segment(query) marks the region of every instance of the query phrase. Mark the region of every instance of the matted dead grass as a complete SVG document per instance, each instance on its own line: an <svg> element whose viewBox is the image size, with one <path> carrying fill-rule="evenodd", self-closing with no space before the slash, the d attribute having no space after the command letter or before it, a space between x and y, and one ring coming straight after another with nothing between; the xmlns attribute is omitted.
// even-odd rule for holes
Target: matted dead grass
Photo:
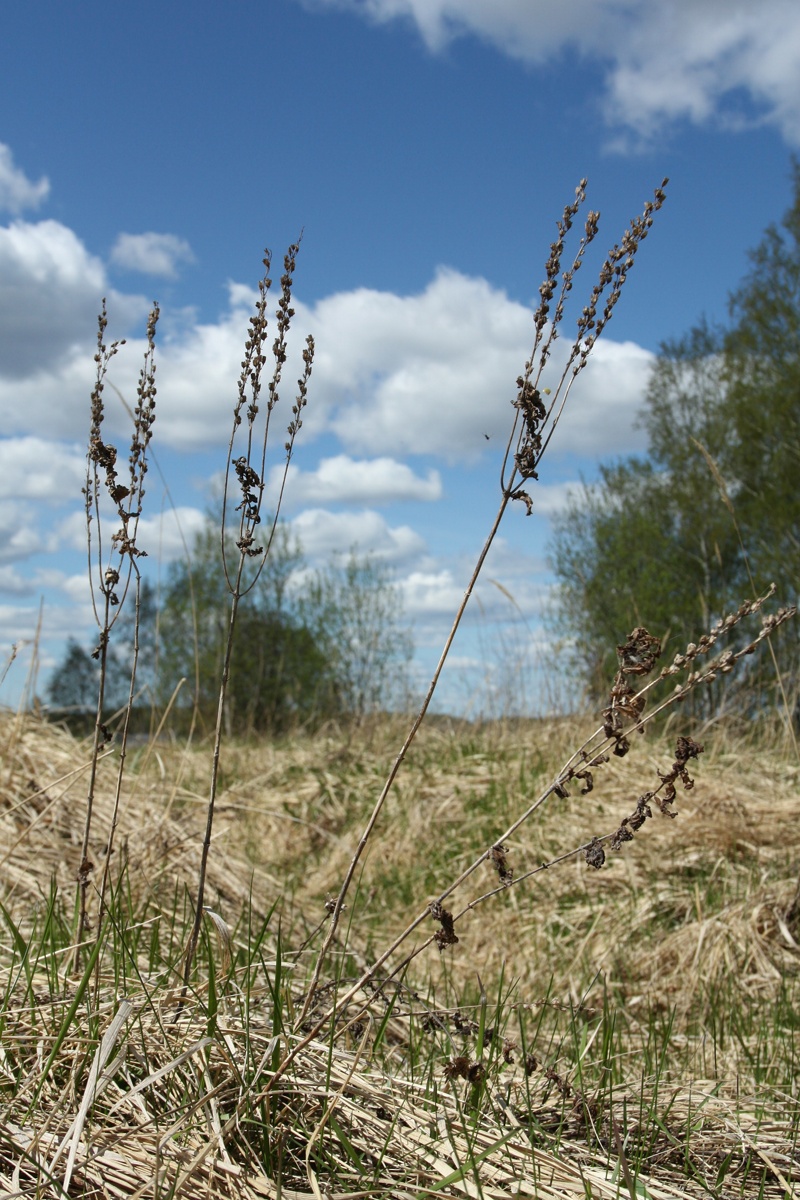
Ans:
<svg viewBox="0 0 800 1200"><path fill-rule="evenodd" d="M9 979L10 943L3 932L3 985L8 999L0 1066L3 1100L0 1194L23 1196L345 1197L447 1195L612 1198L630 1194L669 1198L712 1195L783 1197L799 1194L800 1164L796 1129L797 1081L757 1065L745 1041L729 1036L710 1047L708 1028L718 993L728 987L768 1014L798 977L800 931L789 915L800 867L797 769L777 754L719 739L696 768L697 787L680 796L676 821L656 817L598 873L579 857L488 900L458 924L460 943L441 954L431 945L414 961L379 1060L370 1049L382 1012L380 996L364 995L365 1018L335 1045L316 1040L306 1047L264 1110L273 1169L260 1156L247 1113L293 1034L275 1031L267 987L249 991L246 1007L235 976L218 980L211 1021L208 979L188 1004L169 986L152 993L144 966L140 992L121 995L110 963L101 958L97 989L77 1008L55 1061L44 1069L77 988L63 961L59 994L39 962L25 1004L13 999L25 980L19 964ZM394 729L230 747L225 753L208 902L232 928L248 903L257 914L281 902L288 950L324 918L324 899L336 889L397 744ZM375 953L526 805L573 744L565 723L476 728L437 723L425 732L405 768L366 862L342 959L359 964ZM70 898L78 865L87 748L62 730L7 715L0 719L3 770L0 796L1 900L23 934L51 896L51 879ZM125 782L115 867L157 907L195 878L203 826L208 752L164 743L136 750ZM515 874L614 828L669 761L669 743L655 738L597 774L592 795L556 799L507 843ZM502 972L516 986L509 1002L509 1041L516 1017L544 1013L535 1063L511 1047L477 1125L468 1123L463 1081L444 1075L456 1052L471 1053L453 1032L454 998L476 996L478 975L489 992ZM628 1084L607 1096L580 1090L559 1021L583 1019L588 1035L585 1064L598 1052L596 1015L606 1002L625 1012L624 1047L614 1049ZM434 1083L411 1072L407 1036L412 1013L436 1029ZM642 1055L651 1012L671 1013L667 1066L650 1078ZM92 857L101 865L116 772L114 752L102 761ZM649 1139L645 1170L630 1181L619 1130ZM477 884L454 900L466 902L498 881L488 865ZM293 956L299 981L306 957Z"/></svg>

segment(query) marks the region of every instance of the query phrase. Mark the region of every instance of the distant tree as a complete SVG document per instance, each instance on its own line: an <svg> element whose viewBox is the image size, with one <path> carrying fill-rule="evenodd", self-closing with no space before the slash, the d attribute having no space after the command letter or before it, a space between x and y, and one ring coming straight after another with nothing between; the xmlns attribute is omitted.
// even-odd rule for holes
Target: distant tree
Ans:
<svg viewBox="0 0 800 1200"><path fill-rule="evenodd" d="M675 651L722 615L774 579L783 602L796 603L800 582L800 312L800 171L795 165L795 199L781 231L772 226L751 256L752 269L731 301L731 325L715 332L702 323L684 338L664 345L651 375L641 422L648 435L648 457L632 457L601 467L599 481L576 495L556 522L550 557L559 583L557 625L572 646L578 670L594 696L604 693L614 672L614 649L636 625L644 625ZM797 675L800 657L796 631L790 622L779 641L784 669Z"/></svg>
<svg viewBox="0 0 800 1200"><path fill-rule="evenodd" d="M343 563L312 574L304 568L300 548L284 526L277 525L269 556L255 586L240 600L224 717L229 732L276 731L338 715L356 716L404 702L411 639L403 627L400 596L386 568L375 559L352 555ZM112 712L127 702L137 620L139 649L137 681L138 706L166 705L183 679L185 683L177 701L179 714L193 703L206 729L214 727L230 610L230 596L223 575L218 527L211 517L194 541L190 560L173 563L158 597L148 581L142 583L138 613L131 601L114 625L107 663L106 710ZM50 682L49 695L54 706L92 709L97 703L98 668L90 653L72 639Z"/></svg>
<svg viewBox="0 0 800 1200"><path fill-rule="evenodd" d="M237 630L232 655L225 717L229 732L278 729L327 714L337 705L334 672L311 631L305 627L289 602L288 583L302 561L299 550L283 526L278 526L263 570L254 588L244 595L239 606ZM183 677L194 691L201 718L210 725L215 718L231 602L223 573L218 529L211 520L195 539L190 563L174 563L163 591L159 624L159 679L163 699Z"/></svg>
<svg viewBox="0 0 800 1200"><path fill-rule="evenodd" d="M402 620L402 599L387 567L372 555L361 556L353 549L345 561L319 572L304 586L299 599L299 612L305 625L312 630L317 644L323 647L336 681L337 694L343 710L358 717L377 710L405 706L408 687L407 671L413 648L413 641Z"/></svg>
<svg viewBox="0 0 800 1200"><path fill-rule="evenodd" d="M74 638L69 637L63 658L51 675L46 691L48 703L52 709L72 711L76 713L94 712L97 704L99 677L99 667L88 650L84 649Z"/></svg>
<svg viewBox="0 0 800 1200"><path fill-rule="evenodd" d="M727 391L724 417L734 428L724 466L734 486L737 516L747 536L747 547L753 571L758 579L775 579L782 599L795 600L800 590L800 355L800 161L794 161L794 201L779 226L771 225L750 257L751 269L731 299L732 325L725 338ZM792 621L784 632L790 638L800 636Z"/></svg>

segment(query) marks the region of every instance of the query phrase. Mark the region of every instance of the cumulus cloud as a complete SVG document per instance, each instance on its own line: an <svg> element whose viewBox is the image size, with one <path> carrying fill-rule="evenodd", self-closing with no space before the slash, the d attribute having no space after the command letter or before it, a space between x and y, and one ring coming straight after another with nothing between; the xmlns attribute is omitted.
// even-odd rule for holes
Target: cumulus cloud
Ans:
<svg viewBox="0 0 800 1200"><path fill-rule="evenodd" d="M33 224L19 221L0 229L0 375L5 383L41 376L46 389L52 378L48 373L67 369L79 348L91 346L95 337L99 305L103 294L107 295L116 320L126 322L146 312L146 302L140 297L124 296L107 289L103 263L89 252L74 232L57 221L48 220Z"/></svg>
<svg viewBox="0 0 800 1200"><path fill-rule="evenodd" d="M0 593L20 597L28 597L37 595L45 588L59 587L63 581L63 573L56 569L40 568L32 572L21 575L13 565L2 565L0 569Z"/></svg>
<svg viewBox="0 0 800 1200"><path fill-rule="evenodd" d="M551 517L562 511L565 507L571 496L580 494L582 486L579 481L567 481L553 484L544 484L538 481L535 486L530 488L535 514Z"/></svg>
<svg viewBox="0 0 800 1200"><path fill-rule="evenodd" d="M153 561L168 562L184 556L187 546L191 549L195 536L205 527L206 517L201 510L187 506L177 506L155 516L142 516L139 521L137 544ZM58 526L59 540L74 549L83 550L86 546L86 524L84 511L76 511L67 516ZM113 515L109 515L108 529L112 532L116 527Z"/></svg>
<svg viewBox="0 0 800 1200"><path fill-rule="evenodd" d="M50 189L50 182L45 176L34 182L29 179L22 170L15 165L12 152L7 145L0 143L0 210L9 212L13 215L19 215L25 208L37 208L48 196Z"/></svg>
<svg viewBox="0 0 800 1200"><path fill-rule="evenodd" d="M487 438L504 439L510 430L516 378L532 348L531 311L481 279L470 278L452 270L441 270L421 294L405 297L360 289L326 298L313 308L307 318L321 348L316 371L317 404L323 409L326 423L344 444L365 452L428 453L441 455L450 462L476 460L485 448ZM555 447L580 453L623 452L640 444L633 425L654 356L634 343L617 343L600 339L574 389ZM551 362L551 383L557 379L566 349L559 342Z"/></svg>
<svg viewBox="0 0 800 1200"><path fill-rule="evenodd" d="M2 499L0 503L0 563L8 563L22 561L50 547L51 539L41 533L36 521L32 506L28 504Z"/></svg>
<svg viewBox="0 0 800 1200"><path fill-rule="evenodd" d="M330 426L344 444L369 453L437 453L452 461L477 458L484 446L484 434L500 434L509 427L509 402L514 393L514 381L530 351L533 333L530 312L482 279L471 278L450 269L441 269L422 293L408 297L363 288L325 298L312 308L308 318L319 347L316 382Z"/></svg>
<svg viewBox="0 0 800 1200"><path fill-rule="evenodd" d="M0 489L4 497L57 501L77 496L85 480L85 451L74 445L68 445L34 436L0 440Z"/></svg>
<svg viewBox="0 0 800 1200"><path fill-rule="evenodd" d="M428 48L437 53L458 37L471 33L526 63L542 64L569 50L603 64L607 88L603 102L608 122L647 139L669 120L686 119L698 124L717 119L723 123L742 120L741 95L746 95L760 118L777 126L790 144L800 145L800 10L794 0L702 0L674 0L669 4L655 4L648 0L537 0L314 0L314 5L347 8L381 24L400 18L415 25Z"/></svg>
<svg viewBox="0 0 800 1200"><path fill-rule="evenodd" d="M194 262L194 256L188 242L172 234L148 232L136 235L125 233L120 234L111 250L111 259L117 266L140 273L171 279L177 278L179 264Z"/></svg>
<svg viewBox="0 0 800 1200"><path fill-rule="evenodd" d="M440 486L435 472L422 479L397 460L408 454L440 455L450 463L475 462L486 449L486 437L502 441L510 429L516 378L531 350L533 335L531 311L482 279L442 268L422 292L404 296L362 288L331 295L308 307L298 300L279 405L273 417L274 445L283 447L282 425L288 420L305 336L312 332L318 348L302 436L307 442L324 433L335 435L352 455L371 456L372 462L337 455L296 482L306 502L383 503L393 499L434 499ZM71 231L53 221L34 225L18 223L0 231L0 428L7 436L33 435L45 427L53 438L84 440L94 368L92 360L98 298L105 290L104 268ZM254 294L251 289L231 283L228 306L216 322L185 322L157 344L159 390L155 434L158 443L187 451L219 445L229 436L243 346ZM626 451L638 445L632 425L652 358L637 345L601 339L574 392L556 447L595 454ZM131 337L109 366L105 428L124 442L130 434L130 420L112 385L132 404L145 341ZM142 296L111 294L109 338L141 321L148 308ZM551 365L555 376L560 355L555 353Z"/></svg>
<svg viewBox="0 0 800 1200"><path fill-rule="evenodd" d="M415 570L409 573L400 583L404 609L409 616L435 616L454 615L464 595L464 586L456 583L449 568L436 571Z"/></svg>
<svg viewBox="0 0 800 1200"><path fill-rule="evenodd" d="M194 507L178 506L154 517L141 517L139 524L137 543L145 549L150 557L161 562L167 562L184 557L187 544L190 550L196 537L205 527L207 518L204 512Z"/></svg>
<svg viewBox="0 0 800 1200"><path fill-rule="evenodd" d="M646 434L636 425L656 355L632 342L614 342L604 337L596 343L584 371L577 379L569 397L552 444L554 452L564 451L598 458L611 453L619 454L643 450L646 445Z"/></svg>
<svg viewBox="0 0 800 1200"><path fill-rule="evenodd" d="M310 558L328 560L332 554L348 554L354 547L358 554L373 554L376 558L388 563L397 563L406 561L423 552L425 546L424 539L407 525L391 527L380 514L370 511L334 513L323 509L305 510L291 521L291 527L300 542L304 554Z"/></svg>
<svg viewBox="0 0 800 1200"><path fill-rule="evenodd" d="M442 494L441 478L437 471L431 469L424 478L416 474L408 465L386 457L369 460L355 460L344 454L321 460L315 471L303 471L292 464L289 468L285 495L293 507L308 503L328 504L332 503L377 505L409 500L430 501L438 500ZM268 501L274 508L283 474L283 467L274 467L271 473L268 489Z"/></svg>

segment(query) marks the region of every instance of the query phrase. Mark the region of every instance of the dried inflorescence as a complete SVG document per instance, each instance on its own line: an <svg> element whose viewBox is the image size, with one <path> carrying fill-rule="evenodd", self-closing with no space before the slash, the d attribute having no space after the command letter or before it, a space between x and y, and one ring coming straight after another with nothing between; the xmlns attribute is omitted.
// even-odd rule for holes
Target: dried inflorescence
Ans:
<svg viewBox="0 0 800 1200"><path fill-rule="evenodd" d="M457 944L459 939L454 930L454 920L452 912L444 908L440 902L434 902L429 905L431 917L440 922L441 927L433 937L440 951L444 950L446 946Z"/></svg>
<svg viewBox="0 0 800 1200"><path fill-rule="evenodd" d="M705 748L688 736L679 736L676 743L675 759L670 769L664 773L659 772L660 783L657 788L642 795L638 798L634 812L623 819L617 831L609 838L612 850L619 850L624 843L632 840L635 834L653 814L651 804L655 803L662 815L673 819L677 814L672 807L677 795L675 783L679 781L685 790L691 790L694 786L694 781L688 772L687 765L690 759L699 757Z"/></svg>
<svg viewBox="0 0 800 1200"><path fill-rule="evenodd" d="M443 1071L445 1078L450 1081L461 1078L473 1086L479 1085L485 1078L485 1069L479 1061L471 1062L467 1056L456 1056L446 1062Z"/></svg>
<svg viewBox="0 0 800 1200"><path fill-rule="evenodd" d="M615 851L631 840L652 814L654 805L664 816L675 817L676 784L688 791L695 785L687 766L703 752L703 746L685 734L677 738L673 763L669 769L659 773L659 785L637 799L635 808L613 833L594 837L587 843L514 876L508 865L506 843L552 794L566 799L572 779L580 781L583 796L594 790L594 771L609 762L611 753L626 754L631 733L642 730L654 717L719 672L729 670L756 649L763 640L797 613L793 606L780 608L776 613L762 616L762 628L753 640L735 650L727 649L707 663L705 670L691 670L698 656L708 653L723 633L733 631L745 617L758 613L773 592L774 586L762 596L742 604L736 611L718 621L697 643L692 643L653 679L635 692L627 680L653 672L661 652L660 642L643 627L637 627L617 650L619 667L601 729L578 750L548 788L512 824L428 909L443 926L433 937L440 949L457 941L455 925L462 917L495 895L581 853L590 867L598 869L606 862L606 844ZM497 869L501 884L469 901L455 916L443 907L443 901L487 859ZM690 668L687 680L656 706L645 712L647 693L660 681Z"/></svg>
<svg viewBox="0 0 800 1200"><path fill-rule="evenodd" d="M664 189L669 181L665 178L659 188L655 189L653 201L646 202L641 216L632 220L620 243L613 247L602 267L598 282L591 295L589 305L584 308L578 323L579 337L584 338L579 360L573 369L575 374L583 367L592 348L611 316L634 260L634 256L653 224L654 215L662 206L666 198ZM601 297L610 284L610 288L601 315L597 315Z"/></svg>
<svg viewBox="0 0 800 1200"><path fill-rule="evenodd" d="M264 383L263 374L268 360L264 350L268 335L268 297L272 285L270 252L266 250L263 260L264 274L258 285L258 299L249 323L233 415L233 427L229 446L223 510L222 554L227 582L232 592L241 591L241 570L230 571L225 533L228 479L231 469L235 474L241 498L234 511L241 513L235 544L240 553L240 562L263 556L257 578L270 547L281 505L288 467L297 435L302 425L301 414L307 403L309 381L313 366L314 340L307 336L303 354L303 371L297 382L298 392L287 427L284 473L277 506L265 544L257 544L256 531L261 522L266 472L266 457L272 413L280 398L279 389L287 356L287 340L295 310L292 306L292 289L300 243L293 243L285 254L280 296L275 313L276 334L272 346L273 370L267 386L267 402L261 432L256 427ZM238 429L244 423L246 427L245 452L234 458L233 449ZM256 581L252 578L243 589L248 591Z"/></svg>
<svg viewBox="0 0 800 1200"><path fill-rule="evenodd" d="M223 570L232 601L221 674L217 724L214 736L211 784L198 879L194 920L184 960L184 988L188 987L198 943L203 904L206 871L211 842L222 735L222 725L239 601L256 586L268 556L276 530L295 439L302 425L301 414L307 402L308 384L313 366L314 339L307 337L297 395L289 423L282 480L277 503L263 545L256 542L256 532L261 523L266 474L266 461L271 418L279 399L279 387L287 357L287 338L295 311L292 305L292 287L300 243L291 244L286 254L275 318L277 333L272 345L273 370L267 387L266 410L257 426L267 356L263 350L268 334L267 302L271 284L271 254L267 249L263 259L264 273L259 284L255 312L250 319L233 412L233 422L228 447L223 496L221 537ZM238 531L233 540L239 556L233 555L228 536L228 491L231 473L235 475L241 499L233 510L240 514ZM238 433L245 439L243 452L233 457ZM253 573L244 573L248 560L261 559ZM315 990L315 983L308 994L305 1012L310 1008Z"/></svg>
<svg viewBox="0 0 800 1200"><path fill-rule="evenodd" d="M108 320L105 298L98 320L95 381L90 400L90 422L85 483L83 490L86 518L87 546L92 605L99 638L91 656L100 663L94 735L78 879L78 920L73 965L77 968L83 934L91 928L87 913L87 890L94 867L89 855L98 755L111 736L103 719L110 634L123 605L133 578L136 610L129 699L122 724L122 746L111 832L106 845L105 864L99 889L101 910L104 901L121 787L125 745L134 692L138 651L138 610L140 598L140 573L137 561L147 553L136 544L148 465L147 456L156 415L155 340L160 308L155 303L147 319L145 357L139 374L126 481L119 480L117 448L102 438L105 415L104 392L109 365L125 341L105 342ZM119 524L105 550L101 517L105 494L110 501Z"/></svg>
<svg viewBox="0 0 800 1200"><path fill-rule="evenodd" d="M596 869L602 867L605 861L605 853L599 838L594 837L589 845L585 848L584 853L585 860L588 865Z"/></svg>
<svg viewBox="0 0 800 1200"><path fill-rule="evenodd" d="M92 553L92 524L96 522L98 590L110 607L117 608L121 601L117 590L126 560L129 573L138 558L146 555L137 545L138 520L141 515L145 476L148 468L147 455L156 414L155 357L155 339L160 307L155 303L148 317L144 361L139 375L127 480L123 483L119 478L117 448L103 439L102 428L105 416L104 389L109 365L125 341L120 339L107 346L105 336L108 322L106 304L104 299L98 321L97 348L95 355L96 377L91 396L86 482L83 489L90 557ZM101 473L105 490L121 523L111 538L111 559L104 564L100 521ZM93 656L100 657L108 643L109 613L101 614L95 604L95 616L100 632L99 641Z"/></svg>
<svg viewBox="0 0 800 1200"><path fill-rule="evenodd" d="M629 740L621 732L626 719L636 721L640 717L645 705L644 697L638 694L628 681L628 676L642 676L650 673L661 653L661 643L643 627L636 627L625 643L616 647L619 667L610 691L609 705L603 710L603 728L605 737L614 739L613 753L622 758L629 750Z"/></svg>
<svg viewBox="0 0 800 1200"><path fill-rule="evenodd" d="M506 885L510 885L513 880L513 870L509 865L507 856L508 852L508 848L500 843L491 848L489 855L490 860L496 871L501 882Z"/></svg>
<svg viewBox="0 0 800 1200"><path fill-rule="evenodd" d="M535 334L533 350L517 383L517 396L513 402L517 414L506 451L501 481L504 497L522 502L529 516L534 508L531 496L522 485L526 480L536 480L538 464L554 429L574 380L584 367L594 344L611 317L639 247L652 225L654 214L664 204L666 179L646 204L641 215L631 221L619 244L615 244L604 262L597 282L577 321L577 333L561 375L554 389L541 387L542 376L559 333L567 295L572 289L575 276L581 266L587 249L598 234L600 214L593 210L588 213L578 248L571 265L562 272L562 262L567 235L586 196L587 179L581 179L574 202L566 206L562 217L557 223L558 234L545 265L545 278L539 289L540 301L533 318ZM506 467L509 460L514 464L510 476L506 479Z"/></svg>

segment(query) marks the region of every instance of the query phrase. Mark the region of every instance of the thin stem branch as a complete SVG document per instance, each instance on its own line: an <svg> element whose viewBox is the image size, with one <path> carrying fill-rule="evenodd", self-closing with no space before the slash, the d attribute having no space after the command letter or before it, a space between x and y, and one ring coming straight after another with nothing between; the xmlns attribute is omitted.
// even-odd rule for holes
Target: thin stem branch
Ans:
<svg viewBox="0 0 800 1200"><path fill-rule="evenodd" d="M337 930L343 909L345 899L360 859L399 771L425 717L461 621L487 556L492 545L511 497L507 492L503 497L491 528L477 561L451 627L421 707L394 762L359 841L347 871L333 910L329 928L318 956L309 989L297 1024L301 1026L313 1002L326 956Z"/></svg>
<svg viewBox="0 0 800 1200"><path fill-rule="evenodd" d="M197 949L203 914L204 893L214 817L225 709L237 614L240 597L239 590L245 555L241 554L238 572L232 596L227 638L219 692L212 762L209 799L206 825L199 869L194 919L186 951L183 978L184 992L188 989Z"/></svg>

